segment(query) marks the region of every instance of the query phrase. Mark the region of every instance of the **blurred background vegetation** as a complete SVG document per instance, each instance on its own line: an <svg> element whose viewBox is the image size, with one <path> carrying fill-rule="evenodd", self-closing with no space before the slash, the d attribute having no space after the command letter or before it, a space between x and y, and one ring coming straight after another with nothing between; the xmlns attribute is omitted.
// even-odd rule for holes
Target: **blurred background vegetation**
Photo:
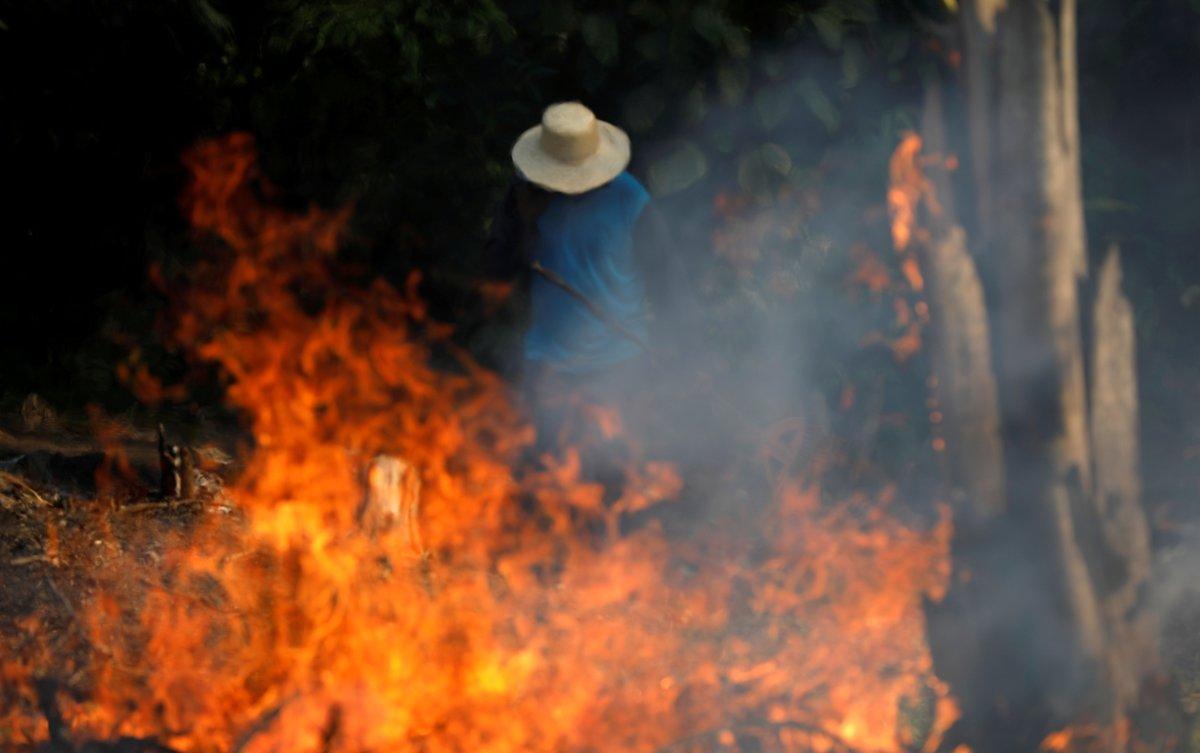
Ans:
<svg viewBox="0 0 1200 753"><path fill-rule="evenodd" d="M508 147L551 101L580 98L635 138L634 172L645 181L670 216L707 317L698 327L726 354L729 373L758 367L738 360L739 351L776 352L798 388L815 388L831 403L846 402L846 387L872 380L897 359L893 348L859 349L864 337L896 325L887 298L839 294L868 249L889 263L884 196L888 156L904 130L915 127L924 77L955 77L954 0L735 2L731 0L388 0L319 0L38 1L9 4L0 13L0 141L7 208L0 223L6 283L0 303L0 410L13 411L31 391L66 409L97 402L110 411L130 410L134 400L114 376L117 362L137 359L171 380L184 371L176 356L158 347L153 322L165 299L147 283L146 269L157 262L171 280L195 253L175 203L183 177L178 154L197 139L242 129L257 137L265 171L290 205L354 203L356 217L344 257L368 272L398 280L418 268L435 311L486 359L499 362L498 333L475 292L483 241L494 204L510 175ZM1200 338L1195 336L1200 294L1200 3L1195 0L1095 0L1080 7L1081 93L1085 182L1091 248L1121 242L1140 329L1149 501L1170 506L1195 497L1195 480L1160 472L1200 445ZM887 415L889 405L921 405L924 388L919 354L885 397L863 409ZM886 420L868 440L878 448L926 438L920 426L890 437ZM175 409L200 412L200 401Z"/></svg>

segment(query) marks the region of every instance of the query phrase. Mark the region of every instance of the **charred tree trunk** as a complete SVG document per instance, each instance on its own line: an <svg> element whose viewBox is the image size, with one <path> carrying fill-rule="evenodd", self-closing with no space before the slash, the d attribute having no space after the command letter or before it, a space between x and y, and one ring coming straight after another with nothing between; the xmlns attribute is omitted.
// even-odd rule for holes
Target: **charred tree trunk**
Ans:
<svg viewBox="0 0 1200 753"><path fill-rule="evenodd" d="M1150 530L1141 500L1139 458L1137 384L1134 323L1131 307L1121 288L1121 272L1118 248L1110 246L1097 274L1091 308L1090 391L1091 441L1094 472L1093 499L1102 534L1103 550L1101 599L1111 633L1109 667L1117 708L1128 709L1134 704L1142 680L1156 668L1158 650L1153 639L1158 631L1153 615L1144 609L1142 596L1151 575Z"/></svg>
<svg viewBox="0 0 1200 753"><path fill-rule="evenodd" d="M160 468L160 495L165 499L185 500L194 498L196 493L195 478L196 465L193 451L188 447L169 443L166 438L164 427L159 423L157 437Z"/></svg>
<svg viewBox="0 0 1200 753"><path fill-rule="evenodd" d="M1109 698L1084 696L1107 695L1108 679L1101 677L1107 640L1089 553L1097 551L1096 521L1090 510L1092 481L1083 348L1078 290L1086 268L1074 87L1074 3L1024 0L1010 4L995 16L995 98L991 204L986 208L992 228L1004 228L1003 236L994 234L990 251L996 258L999 369L1010 479L1010 514L1020 538L1012 544L1031 568L1027 592L1041 601L1030 605L1037 620L1021 627L1022 654L1037 680L1037 694L1024 702L1047 713L1047 718L1025 720L1033 733L1043 723L1055 726L1086 716L1107 718Z"/></svg>
<svg viewBox="0 0 1200 753"><path fill-rule="evenodd" d="M929 177L940 206L928 216L929 240L917 246L927 283L927 294L931 315L931 357L938 401L944 412L943 426L954 496L958 503L960 527L969 515L971 526L980 524L1000 514L1005 506L1005 490L997 388L992 364L990 328L982 284L966 244L966 234L957 219L946 170L938 168ZM927 87L921 131L926 151L935 155L947 154L940 88L932 81Z"/></svg>
<svg viewBox="0 0 1200 753"><path fill-rule="evenodd" d="M966 742L978 753L1036 750L1047 732L1084 721L1106 727L1104 750L1124 751L1123 735L1116 734L1153 659L1153 632L1133 611L1149 570L1148 533L1138 497L1136 385L1133 369L1132 315L1120 291L1116 257L1105 263L1088 320L1095 346L1086 358L1079 288L1087 273L1076 97L1074 0L964 0L961 16L975 215L971 242L994 272L992 318L1004 454L1003 495L992 505L975 498L960 507L953 555L958 576L945 603L930 610L930 638L938 670L957 693L964 713L953 742ZM964 329L964 302L939 296L938 282L973 277L974 269L950 217L930 246L931 308L946 333L934 338L933 364L973 386L976 401L987 381L977 375L988 348L974 341L970 368L954 361L956 339L987 337L987 325ZM978 458L951 457L953 477L979 477ZM940 128L939 117L926 117L926 137ZM985 424L966 429L986 434Z"/></svg>

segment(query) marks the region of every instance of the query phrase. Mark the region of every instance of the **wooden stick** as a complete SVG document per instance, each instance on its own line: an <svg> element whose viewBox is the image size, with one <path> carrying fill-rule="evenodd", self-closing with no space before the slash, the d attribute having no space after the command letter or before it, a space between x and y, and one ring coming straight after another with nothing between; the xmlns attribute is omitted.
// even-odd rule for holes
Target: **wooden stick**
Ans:
<svg viewBox="0 0 1200 753"><path fill-rule="evenodd" d="M46 500L34 489L27 483L17 476L6 471L0 471L0 478L21 488L30 494L42 505L48 507L52 505Z"/></svg>
<svg viewBox="0 0 1200 753"><path fill-rule="evenodd" d="M53 558L43 554L26 555L9 560L9 566L21 566L36 563L58 564Z"/></svg>
<svg viewBox="0 0 1200 753"><path fill-rule="evenodd" d="M546 268L537 261L533 261L530 266L533 271L547 281L565 292L575 300L580 303L594 316L616 332L637 345L653 358L653 351L646 341L592 301L584 294L556 273Z"/></svg>

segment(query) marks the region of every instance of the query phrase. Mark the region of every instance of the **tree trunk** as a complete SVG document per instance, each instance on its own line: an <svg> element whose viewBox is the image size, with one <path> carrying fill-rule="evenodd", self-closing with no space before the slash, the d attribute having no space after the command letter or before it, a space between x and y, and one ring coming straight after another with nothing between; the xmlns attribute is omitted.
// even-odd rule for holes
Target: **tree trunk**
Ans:
<svg viewBox="0 0 1200 753"><path fill-rule="evenodd" d="M931 355L936 394L944 416L942 424L959 524L980 524L1000 514L1006 506L997 389L992 365L990 328L981 281L966 245L966 236L955 215L951 189L944 169L934 169L929 177L940 206L928 212L929 242L917 245L927 284L927 295L931 316ZM925 152L944 157L947 152L940 89L935 82L927 84L922 129Z"/></svg>
<svg viewBox="0 0 1200 753"><path fill-rule="evenodd" d="M1045 604L1044 639L1074 648L1078 656L1046 656L1054 670L1046 689L1059 712L1074 716L1080 693L1103 686L1094 675L1106 648L1101 610L1085 552L1094 547L1094 521L1090 512L1091 464L1078 287L1086 265L1074 93L1074 1L1066 0L1055 7L1044 0L1023 0L1011 4L996 17L998 85L996 89L995 155L990 215L993 228L1004 228L1003 237L994 238L992 251L998 260L998 324L1002 404L1005 412L1012 511L1020 528L1031 536L1030 563L1042 558L1059 591Z"/></svg>
<svg viewBox="0 0 1200 753"><path fill-rule="evenodd" d="M1137 385L1133 312L1121 288L1121 272L1118 248L1114 245L1109 248L1097 276L1091 311L1090 388L1091 440L1094 465L1094 503L1104 540L1103 603L1112 633L1110 671L1119 707L1129 708L1135 700L1142 679L1157 666L1157 652L1152 637L1158 633L1153 615L1141 607L1141 596L1150 578L1151 563L1149 526L1141 502L1139 460Z"/></svg>
<svg viewBox="0 0 1200 753"><path fill-rule="evenodd" d="M421 535L419 510L421 493L421 481L417 469L402 458L388 455L378 455L371 460L366 471L366 493L359 511L360 524L368 534L379 535L389 531L396 534L398 542L403 546L402 554L421 556L424 552Z"/></svg>
<svg viewBox="0 0 1200 753"><path fill-rule="evenodd" d="M1036 749L1047 733L1085 720L1109 729L1102 749L1115 752L1126 748L1116 729L1127 713L1153 650L1144 626L1129 617L1149 570L1149 547L1137 486L1136 385L1133 370L1132 316L1119 288L1117 261L1106 263L1089 320L1096 345L1085 364L1079 288L1087 270L1080 173L1076 89L1074 0L964 0L961 16L976 216L972 244L982 248L995 274L994 326L1003 439L1005 497L993 519L959 513L953 555L958 576L945 603L930 610L930 636L937 669L959 697L964 714L954 739L981 753ZM963 323L962 302L942 301L931 283L931 307L952 337L935 337L934 368L947 368L954 339L986 337L987 328ZM952 223L930 247L927 275L953 285L955 270L972 269ZM976 458L952 458L952 472L960 477L978 474ZM973 341L974 362L987 350Z"/></svg>
<svg viewBox="0 0 1200 753"><path fill-rule="evenodd" d="M992 120L995 104L996 73L994 64L996 17L1006 0L963 0L960 13L960 22L963 46L963 70L966 81L966 104L971 157L969 163L972 174L972 190L975 200L975 221L972 225L974 244L979 252L989 248L991 241L990 207L991 203L993 136Z"/></svg>

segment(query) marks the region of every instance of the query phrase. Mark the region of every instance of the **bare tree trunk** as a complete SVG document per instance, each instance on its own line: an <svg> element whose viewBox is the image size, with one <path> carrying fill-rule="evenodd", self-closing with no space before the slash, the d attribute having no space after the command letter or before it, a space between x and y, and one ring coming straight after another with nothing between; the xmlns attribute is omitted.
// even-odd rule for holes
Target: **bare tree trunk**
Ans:
<svg viewBox="0 0 1200 753"><path fill-rule="evenodd" d="M1119 252L1115 245L1109 247L1098 274L1091 310L1092 345L1090 352L1090 399L1092 455L1094 462L1094 502L1105 544L1103 563L1103 604L1112 633L1110 669L1119 708L1129 708L1134 703L1142 679L1157 666L1157 653L1153 637L1158 631L1152 614L1140 608L1142 592L1149 580L1151 567L1149 526L1142 506L1139 468L1138 413L1134 323L1131 305L1122 291Z"/></svg>
<svg viewBox="0 0 1200 753"><path fill-rule="evenodd" d="M974 526L1001 514L1006 504L997 389L992 365L990 328L981 281L967 247L965 233L955 216L952 193L944 170L934 170L929 177L941 207L929 213L930 242L917 246L927 283L927 297L931 314L931 355L938 399L944 415L943 427L959 525L965 524L964 516L970 515ZM937 83L927 84L922 129L925 150L935 155L945 155L944 115Z"/></svg>
<svg viewBox="0 0 1200 753"><path fill-rule="evenodd" d="M926 279L931 326L930 337L931 368L936 381L935 393L944 412L943 429L955 520L952 554L955 576L944 600L926 607L930 645L938 675L950 684L963 708L963 718L943 741L943 750L953 750L964 742L980 753L988 751L979 741L997 739L990 713L997 690L994 678L1008 671L994 621L988 618L998 604L1009 602L997 576L1008 549L997 532L1007 507L997 388L991 353L991 329L982 284L956 215L949 175L935 167L928 177L941 208L931 206L924 219L929 229L929 243L917 245ZM926 84L921 131L927 153L946 154L945 117L938 83L930 79ZM997 752L1008 741L998 741Z"/></svg>
<svg viewBox="0 0 1200 753"><path fill-rule="evenodd" d="M1133 366L1132 314L1120 291L1117 261L1105 263L1090 319L1096 345L1085 364L1079 288L1087 269L1079 159L1074 0L964 0L961 13L977 236L994 268L997 373L1002 410L1005 497L993 519L970 516L953 544L958 577L946 604L931 611L930 630L937 670L951 683L964 709L957 738L980 753L1036 749L1046 733L1085 719L1115 728L1131 705L1154 648L1149 632L1130 615L1149 568L1148 536L1138 497L1136 387ZM935 320L941 307L944 331L935 348L953 349L955 339L987 337L986 320L970 329L961 319L964 302L941 300L935 289L964 267L965 247L951 222L930 249L927 265ZM975 458L951 458L960 478L978 473ZM1124 751L1123 736L1112 733L1105 738L1104 750ZM934 350L935 368L956 368ZM965 630L974 636L961 647L954 643ZM972 361L982 360L980 344L974 341Z"/></svg>
<svg viewBox="0 0 1200 753"><path fill-rule="evenodd" d="M1042 533L1061 592L1048 608L1063 608L1049 639L1065 639L1082 653L1083 662L1066 664L1051 688L1063 710L1071 714L1072 696L1086 687L1097 687L1089 665L1103 657L1106 639L1100 607L1085 552L1090 503L1091 465L1078 287L1086 265L1080 184L1078 142L1073 93L1068 92L1074 81L1073 0L1065 0L1056 7L1043 0L1014 2L997 16L998 85L995 166L991 215L994 228L1004 228L1003 238L995 237L993 251L1003 260L999 267L998 320L1001 384L1007 426L1013 511L1030 533Z"/></svg>
<svg viewBox="0 0 1200 753"><path fill-rule="evenodd" d="M960 13L960 22L963 40L963 68L966 81L966 96L968 131L971 153L970 166L973 180L972 185L975 201L974 244L981 249L989 249L992 237L990 220L992 197L993 118L995 109L996 70L994 66L996 17L1007 0L963 0Z"/></svg>

